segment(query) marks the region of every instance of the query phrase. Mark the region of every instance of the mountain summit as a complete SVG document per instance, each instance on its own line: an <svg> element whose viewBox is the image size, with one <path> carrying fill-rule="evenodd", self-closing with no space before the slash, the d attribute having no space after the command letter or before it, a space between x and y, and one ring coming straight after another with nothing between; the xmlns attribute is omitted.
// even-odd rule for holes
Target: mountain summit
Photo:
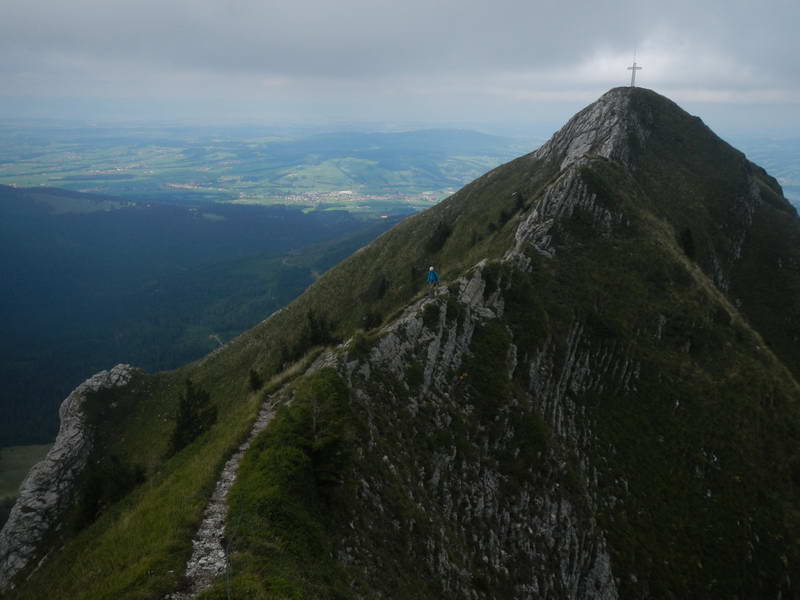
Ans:
<svg viewBox="0 0 800 600"><path fill-rule="evenodd" d="M38 513L36 497L21 498L0 538L0 559L7 592L19 598L557 598L790 598L800 594L800 353L800 225L776 181L671 101L643 88L617 88L579 113L538 150L490 171L429 211L411 217L321 277L302 297L215 353L176 372L148 375L125 367L123 384L90 387L70 407L81 406L90 446L81 474L57 490L65 507L40 538L9 547L9 535ZM425 272L435 265L443 282L426 290Z"/></svg>

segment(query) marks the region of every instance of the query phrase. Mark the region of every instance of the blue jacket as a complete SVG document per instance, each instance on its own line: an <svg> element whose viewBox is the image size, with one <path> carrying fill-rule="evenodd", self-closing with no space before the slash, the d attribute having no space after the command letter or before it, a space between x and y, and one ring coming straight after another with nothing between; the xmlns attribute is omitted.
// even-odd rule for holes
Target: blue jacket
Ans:
<svg viewBox="0 0 800 600"><path fill-rule="evenodd" d="M428 271L427 281L431 283L435 283L439 281L438 274L434 271Z"/></svg>

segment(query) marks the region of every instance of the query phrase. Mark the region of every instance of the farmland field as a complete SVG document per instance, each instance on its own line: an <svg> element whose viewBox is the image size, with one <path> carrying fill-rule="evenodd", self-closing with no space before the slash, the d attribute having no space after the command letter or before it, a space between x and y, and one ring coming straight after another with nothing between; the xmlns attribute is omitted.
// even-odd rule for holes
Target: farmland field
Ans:
<svg viewBox="0 0 800 600"><path fill-rule="evenodd" d="M240 129L136 126L90 127L0 123L0 184L28 187L43 186L112 195L140 201L199 202L231 202L245 204L287 204L310 208L343 209L353 212L404 212L426 208L497 165L536 148L541 140L517 140L467 131L443 130L379 133L341 133L293 134L257 127Z"/></svg>

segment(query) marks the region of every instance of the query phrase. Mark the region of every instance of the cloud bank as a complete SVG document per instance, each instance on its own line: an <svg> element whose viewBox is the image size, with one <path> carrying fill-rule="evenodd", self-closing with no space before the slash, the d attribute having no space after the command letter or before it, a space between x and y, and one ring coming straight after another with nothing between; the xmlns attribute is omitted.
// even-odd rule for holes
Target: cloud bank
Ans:
<svg viewBox="0 0 800 600"><path fill-rule="evenodd" d="M795 34L800 8L796 2L727 0L599 3L577 0L567 3L545 0L338 0L301 0L292 2L268 0L73 0L11 0L0 21L0 94L7 108L17 101L35 104L61 99L91 107L99 101L127 106L137 102L156 116L170 117L170 111L262 118L484 120L501 117L534 119L560 105L568 110L591 101L611 87L627 84L634 50L642 67L636 82L682 102L700 106L775 106L785 120L800 109L799 37Z"/></svg>

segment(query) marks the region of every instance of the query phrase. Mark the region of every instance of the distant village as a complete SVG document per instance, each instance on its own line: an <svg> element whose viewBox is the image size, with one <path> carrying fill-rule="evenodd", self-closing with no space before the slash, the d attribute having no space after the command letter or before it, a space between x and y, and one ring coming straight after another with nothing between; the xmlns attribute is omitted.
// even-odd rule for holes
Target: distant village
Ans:
<svg viewBox="0 0 800 600"><path fill-rule="evenodd" d="M265 198L260 196L255 196L251 193L239 192L239 203L282 204L297 206L323 208L327 205L340 206L355 209L384 204L404 204L414 208L425 208L436 204L454 192L454 190L442 190L424 191L419 193L389 194L370 194L351 190L329 191L309 191Z"/></svg>

